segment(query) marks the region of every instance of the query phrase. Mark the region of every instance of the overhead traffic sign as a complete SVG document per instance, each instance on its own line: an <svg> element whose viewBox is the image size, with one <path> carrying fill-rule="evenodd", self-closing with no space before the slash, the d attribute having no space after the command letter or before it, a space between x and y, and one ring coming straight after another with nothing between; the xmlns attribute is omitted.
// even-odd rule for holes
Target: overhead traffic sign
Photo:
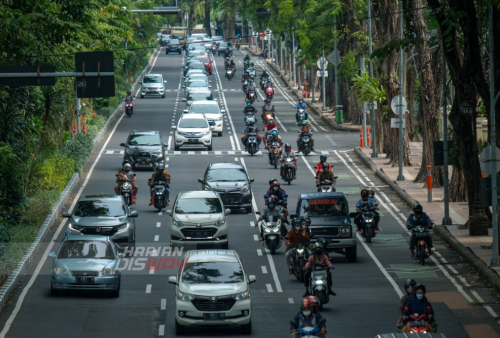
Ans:
<svg viewBox="0 0 500 338"><path fill-rule="evenodd" d="M398 115L399 117L399 106L401 106L401 110L403 113L403 115L406 111L407 107L407 102L405 98L401 96L402 100L401 105L400 102L400 96L398 95L397 94L391 101L391 108L394 114Z"/></svg>

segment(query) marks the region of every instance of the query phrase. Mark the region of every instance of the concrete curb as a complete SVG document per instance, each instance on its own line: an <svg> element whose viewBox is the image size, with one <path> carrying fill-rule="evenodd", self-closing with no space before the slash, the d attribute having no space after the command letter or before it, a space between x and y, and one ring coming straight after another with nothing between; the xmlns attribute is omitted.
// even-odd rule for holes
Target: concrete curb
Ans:
<svg viewBox="0 0 500 338"><path fill-rule="evenodd" d="M449 231L446 226L440 225L435 225L434 229L434 233L438 236L448 245L454 250L470 265L477 271L479 275L487 281L491 286L495 288L497 292L500 292L500 277L496 272L496 271L488 267L470 248L465 246L456 239ZM370 158L358 147L354 148L354 152L357 156L369 169L373 171L375 175L385 183L391 187L409 207L413 208L413 205L418 202L412 198L409 194L387 176L383 171L377 170L376 166Z"/></svg>
<svg viewBox="0 0 500 338"><path fill-rule="evenodd" d="M78 173L74 173L66 186L62 192L59 199L53 208L51 214L48 214L38 232L37 236L25 255L21 259L17 266L8 277L6 281L0 288L0 312L7 305L10 294L20 282L21 277L25 274L28 268L35 258L41 251L43 242L49 235L48 229L55 225L58 220L63 207L68 201L71 192L75 187L79 181L80 177ZM93 141L94 152L99 142L111 126L115 121L123 107L123 101L108 119L104 127L98 132ZM140 75L131 87L135 89L141 76L151 67L151 62L146 66ZM158 49L158 55L161 49ZM154 53L151 59L156 55Z"/></svg>

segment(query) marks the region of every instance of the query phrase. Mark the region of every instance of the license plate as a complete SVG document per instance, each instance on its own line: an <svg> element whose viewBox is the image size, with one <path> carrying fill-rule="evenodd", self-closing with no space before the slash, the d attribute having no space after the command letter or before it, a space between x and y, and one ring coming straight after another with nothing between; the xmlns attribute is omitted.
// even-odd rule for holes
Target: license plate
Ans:
<svg viewBox="0 0 500 338"><path fill-rule="evenodd" d="M94 283L94 277L75 277L76 279L76 283Z"/></svg>
<svg viewBox="0 0 500 338"><path fill-rule="evenodd" d="M225 320L225 313L204 313L203 315L203 319L206 320Z"/></svg>
<svg viewBox="0 0 500 338"><path fill-rule="evenodd" d="M196 143L199 141L196 139L188 139L188 143Z"/></svg>

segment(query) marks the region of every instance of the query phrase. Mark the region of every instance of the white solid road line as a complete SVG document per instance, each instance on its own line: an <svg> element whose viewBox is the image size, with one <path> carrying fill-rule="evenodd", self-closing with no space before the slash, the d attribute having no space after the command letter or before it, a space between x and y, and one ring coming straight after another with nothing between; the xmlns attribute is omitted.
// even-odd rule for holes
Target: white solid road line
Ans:
<svg viewBox="0 0 500 338"><path fill-rule="evenodd" d="M167 146L168 144L167 149L167 150L171 150L171 144L172 136L170 135L168 139Z"/></svg>

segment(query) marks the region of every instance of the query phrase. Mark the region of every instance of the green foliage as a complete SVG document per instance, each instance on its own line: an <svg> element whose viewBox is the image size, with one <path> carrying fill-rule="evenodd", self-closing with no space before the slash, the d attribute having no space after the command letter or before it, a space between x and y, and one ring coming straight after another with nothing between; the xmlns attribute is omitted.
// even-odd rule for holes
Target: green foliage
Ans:
<svg viewBox="0 0 500 338"><path fill-rule="evenodd" d="M60 197L60 190L38 190L30 199L27 207L21 218L21 226L33 226L38 227L42 225L44 220L51 211L54 205Z"/></svg>
<svg viewBox="0 0 500 338"><path fill-rule="evenodd" d="M98 109L97 112L98 115L103 117L107 119L108 118L111 116L115 109L112 107L102 107Z"/></svg>
<svg viewBox="0 0 500 338"><path fill-rule="evenodd" d="M66 156L62 155L57 152L52 156L44 161L41 168L41 177L40 188L47 190L53 190L62 191L73 174L75 170L75 160Z"/></svg>
<svg viewBox="0 0 500 338"><path fill-rule="evenodd" d="M89 157L93 147L93 142L91 138L87 135L81 134L71 134L68 139L63 146L61 153L64 156L66 156L74 160L75 166L75 171L80 172L83 168L85 164L88 157Z"/></svg>
<svg viewBox="0 0 500 338"><path fill-rule="evenodd" d="M366 102L378 101L380 103L384 103L386 100L386 94L384 89L381 85L377 78L371 78L367 72L362 72L361 75L355 75L352 80L353 84L353 88L359 99L359 103Z"/></svg>
<svg viewBox="0 0 500 338"><path fill-rule="evenodd" d="M21 174L19 170L19 160L11 146L0 141L0 211L2 211L22 203L24 199L22 187L22 181Z"/></svg>
<svg viewBox="0 0 500 338"><path fill-rule="evenodd" d="M342 61L338 69L340 74L340 77L346 81L351 81L358 71L359 67L356 61L356 56L360 53L354 50L350 50L347 54L342 57L341 58Z"/></svg>

